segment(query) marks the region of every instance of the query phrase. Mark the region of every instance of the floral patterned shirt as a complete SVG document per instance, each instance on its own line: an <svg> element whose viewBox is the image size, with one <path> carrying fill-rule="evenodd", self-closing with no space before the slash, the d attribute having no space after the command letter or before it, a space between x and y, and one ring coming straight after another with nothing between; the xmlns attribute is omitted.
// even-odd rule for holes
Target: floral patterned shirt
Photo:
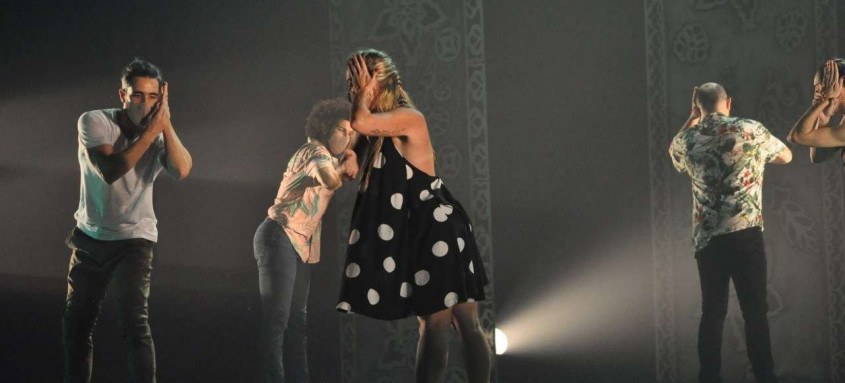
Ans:
<svg viewBox="0 0 845 383"><path fill-rule="evenodd" d="M337 161L324 146L309 142L298 149L290 159L279 188L273 205L268 210L269 218L279 223L283 228L297 252L305 263L317 263L320 259L320 246L321 220L334 193L320 184L317 177L319 168L335 166Z"/></svg>
<svg viewBox="0 0 845 383"><path fill-rule="evenodd" d="M680 172L687 172L692 180L693 202L692 225L695 252L703 249L711 237L757 226L763 227L762 202L762 190L764 166L786 148L783 142L771 134L762 124L756 121L715 113L704 116L698 124L678 133L673 140L669 151L674 167Z"/></svg>

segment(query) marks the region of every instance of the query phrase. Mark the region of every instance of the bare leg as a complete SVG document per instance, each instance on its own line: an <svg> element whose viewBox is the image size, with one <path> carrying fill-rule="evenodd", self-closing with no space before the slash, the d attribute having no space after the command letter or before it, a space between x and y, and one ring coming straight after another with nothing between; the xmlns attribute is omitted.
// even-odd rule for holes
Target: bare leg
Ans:
<svg viewBox="0 0 845 383"><path fill-rule="evenodd" d="M448 357L448 338L451 325L452 317L451 309L446 309L426 316L418 317L420 325L419 329L420 335L417 352L415 371L415 383L439 383L444 381Z"/></svg>
<svg viewBox="0 0 845 383"><path fill-rule="evenodd" d="M461 338L466 365L466 369L468 377L470 383L488 383L490 378L491 368L491 352L489 344L486 339L480 325L476 302L457 304L452 309L452 314Z"/></svg>

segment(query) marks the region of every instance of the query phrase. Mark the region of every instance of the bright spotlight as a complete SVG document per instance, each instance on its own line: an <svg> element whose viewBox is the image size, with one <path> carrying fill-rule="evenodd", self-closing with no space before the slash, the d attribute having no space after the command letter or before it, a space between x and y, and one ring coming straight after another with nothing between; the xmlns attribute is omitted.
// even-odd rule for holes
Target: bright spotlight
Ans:
<svg viewBox="0 0 845 383"><path fill-rule="evenodd" d="M505 353L508 347L508 340L506 334L501 330L496 327L495 332L495 352L497 355L501 355Z"/></svg>

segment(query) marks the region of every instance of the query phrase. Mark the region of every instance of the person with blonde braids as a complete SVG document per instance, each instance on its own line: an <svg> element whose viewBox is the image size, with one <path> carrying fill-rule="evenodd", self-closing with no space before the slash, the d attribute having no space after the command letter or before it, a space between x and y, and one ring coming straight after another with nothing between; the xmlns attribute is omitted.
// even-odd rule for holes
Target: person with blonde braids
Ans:
<svg viewBox="0 0 845 383"><path fill-rule="evenodd" d="M415 315L419 318L419 335L414 382L442 382L446 372L449 334L453 324L462 341L469 381L474 383L489 382L491 359L490 347L480 324L476 302L485 298L484 287L488 282L468 214L436 174L435 155L424 116L415 106L404 88L393 60L384 52L369 49L356 52L348 59L346 76L352 106L351 125L367 146L360 189L353 212L338 310L356 313L383 320L393 320Z"/></svg>
<svg viewBox="0 0 845 383"><path fill-rule="evenodd" d="M789 141L802 145L811 146L811 160L815 163L822 162L841 147L845 146L845 118L840 119L838 124L832 124L834 115L845 115L845 93L843 83L845 79L845 60L838 58L829 60L817 70L814 80L814 95L812 105L796 123L789 134Z"/></svg>

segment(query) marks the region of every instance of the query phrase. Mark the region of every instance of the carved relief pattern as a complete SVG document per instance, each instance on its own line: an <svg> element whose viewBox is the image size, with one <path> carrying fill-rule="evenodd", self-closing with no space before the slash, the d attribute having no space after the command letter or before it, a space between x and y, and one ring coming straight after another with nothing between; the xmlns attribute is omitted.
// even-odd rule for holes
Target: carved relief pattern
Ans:
<svg viewBox="0 0 845 383"><path fill-rule="evenodd" d="M690 239L690 194L688 177L675 173L665 152L671 139L688 114L691 87L711 80L724 84L734 100L733 114L758 120L781 140L810 102L812 73L821 62L835 55L837 26L835 0L816 0L812 2L741 0L694 0L687 2L645 0L647 106L652 212L652 234L655 294L656 378L658 382L694 381L698 367L696 343L700 306L700 295ZM845 382L845 211L842 164L839 160L820 165L808 165L806 150L793 148L797 157L789 167L767 171L764 193L765 232L769 269L768 288L769 316L778 375L802 377L808 381ZM752 381L743 338L742 319L733 294L725 329L723 378ZM809 323L827 323L824 329ZM825 350L825 355L813 355L816 350ZM814 25L816 34L808 33Z"/></svg>

